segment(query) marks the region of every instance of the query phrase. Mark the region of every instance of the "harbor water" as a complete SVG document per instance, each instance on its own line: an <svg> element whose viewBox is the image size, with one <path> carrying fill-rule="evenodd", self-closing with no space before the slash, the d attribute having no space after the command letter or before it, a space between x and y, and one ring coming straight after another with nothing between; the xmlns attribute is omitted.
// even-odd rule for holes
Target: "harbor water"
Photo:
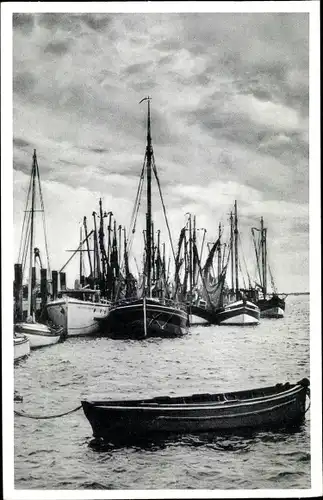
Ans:
<svg viewBox="0 0 323 500"><path fill-rule="evenodd" d="M286 300L286 316L281 319L262 319L258 326L241 327L225 326L192 326L185 337L177 339L115 340L107 338L71 338L62 343L32 352L30 356L14 367L15 390L23 396L23 403L15 403L15 409L35 415L49 415L61 413L79 405L82 398L92 396L103 396L111 398L216 392L254 388L288 381L292 383L310 375L309 342L309 296L289 296ZM310 488L310 411L306 413L305 424L295 431L259 432L222 435L207 433L170 438L139 445L92 447L92 428L80 410L64 417L45 420L37 420L15 416L14 429L14 468L16 489L65 490L104 489L108 490L185 489L235 490L240 489L297 489Z"/></svg>

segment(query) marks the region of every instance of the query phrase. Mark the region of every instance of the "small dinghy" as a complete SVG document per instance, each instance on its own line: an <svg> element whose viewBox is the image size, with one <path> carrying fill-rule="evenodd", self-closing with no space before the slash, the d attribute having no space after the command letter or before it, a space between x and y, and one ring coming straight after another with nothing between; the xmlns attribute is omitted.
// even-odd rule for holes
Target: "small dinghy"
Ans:
<svg viewBox="0 0 323 500"><path fill-rule="evenodd" d="M301 423L306 412L305 404L307 395L309 395L309 379L303 379L295 384L279 384L269 387L229 393L207 394L199 394L183 397L157 397L150 399L131 400L97 401L83 400L82 405L84 412L92 427L94 437L112 441L124 439L145 437L149 434L186 433L194 433L206 431L228 431L244 428L278 428L292 426Z"/></svg>
<svg viewBox="0 0 323 500"><path fill-rule="evenodd" d="M25 335L29 340L31 349L42 347L55 344L59 341L63 332L63 328L57 328L33 321L28 321L24 322L16 323L14 327L16 332Z"/></svg>
<svg viewBox="0 0 323 500"><path fill-rule="evenodd" d="M29 355L30 351L30 345L29 340L25 335L21 335L17 334L14 333L13 339L14 347L14 361L16 361L25 357Z"/></svg>

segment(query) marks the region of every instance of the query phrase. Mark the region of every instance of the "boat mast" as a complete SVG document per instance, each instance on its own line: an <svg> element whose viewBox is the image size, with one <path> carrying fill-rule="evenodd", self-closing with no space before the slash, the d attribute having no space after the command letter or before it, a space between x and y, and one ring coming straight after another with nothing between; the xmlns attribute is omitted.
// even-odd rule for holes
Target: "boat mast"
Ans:
<svg viewBox="0 0 323 500"><path fill-rule="evenodd" d="M192 278L192 287L194 290L196 283L196 272L197 266L196 257L196 253L194 250L195 247L196 249L196 217L194 214L193 219L193 223L192 242L193 259Z"/></svg>
<svg viewBox="0 0 323 500"><path fill-rule="evenodd" d="M262 280L263 292L264 298L266 298L267 290L267 252L266 237L266 233L267 229L265 227L264 229L263 217L261 217L261 244L262 266Z"/></svg>
<svg viewBox="0 0 323 500"><path fill-rule="evenodd" d="M146 256L147 280L146 293L150 298L151 292L151 254L152 240L151 236L152 222L151 190L152 157L153 155L151 135L150 110L150 103L151 97L144 98L148 101L147 128L147 136L146 157L147 189L147 201L146 224Z"/></svg>
<svg viewBox="0 0 323 500"><path fill-rule="evenodd" d="M238 225L237 206L237 202L235 199L235 203L234 224L234 234L235 254L235 284L236 298L238 299L239 282L238 281Z"/></svg>
<svg viewBox="0 0 323 500"><path fill-rule="evenodd" d="M37 159L36 154L36 149L34 149L33 157L32 172L32 188L31 211L31 215L30 238L30 247L29 270L28 293L28 307L27 316L33 316L34 311L32 309L32 276L33 258L34 254L33 250L34 242L34 222L35 200L35 184Z"/></svg>
<svg viewBox="0 0 323 500"><path fill-rule="evenodd" d="M192 295L193 283L192 276L193 270L192 259L193 255L192 242L192 227L191 214L189 214L189 284L190 296L190 300L192 300Z"/></svg>
<svg viewBox="0 0 323 500"><path fill-rule="evenodd" d="M218 240L219 238L218 258L218 280L219 278L221 273L222 267L222 262L221 245L221 240L222 232L221 223L219 223L219 235Z"/></svg>
<svg viewBox="0 0 323 500"><path fill-rule="evenodd" d="M80 284L84 286L83 279L83 239L82 230L82 226L80 226L80 246L79 244L80 252L80 257L79 268L80 280Z"/></svg>
<svg viewBox="0 0 323 500"><path fill-rule="evenodd" d="M231 286L233 292L234 290L234 245L233 238L234 240L233 227L233 215L231 210L230 215L230 245L231 265Z"/></svg>

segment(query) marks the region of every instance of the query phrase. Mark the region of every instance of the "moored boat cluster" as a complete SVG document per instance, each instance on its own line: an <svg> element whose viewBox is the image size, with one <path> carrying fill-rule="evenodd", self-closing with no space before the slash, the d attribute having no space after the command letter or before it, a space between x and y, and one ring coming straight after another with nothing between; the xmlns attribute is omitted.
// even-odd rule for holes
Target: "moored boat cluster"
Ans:
<svg viewBox="0 0 323 500"><path fill-rule="evenodd" d="M194 321L217 325L257 325L261 317L284 317L285 299L277 293L267 258L267 230L261 217L259 227L251 229L257 269L257 280L252 281L247 269L245 277L242 270L237 200L230 214L228 239L224 239L224 229L220 223L217 241L207 244L205 240L206 228L199 242L195 216L190 213L180 232L176 252L170 237L173 266L166 262L166 243L161 241L161 231L155 230L152 212L152 181L155 177L163 207L166 225L170 236L169 224L161 191L152 145L150 115L150 98L146 98L148 105L146 152L128 236L111 212L104 212L101 198L99 202L99 213L93 212L93 229L89 231L86 216L83 220L78 248L59 271L51 271L47 254L47 267L43 266L39 250L35 245L34 219L36 214L35 203L35 185L39 187L42 211L44 211L36 150L33 155L32 169L18 261L15 265L14 298L14 360L28 355L31 349L55 344L69 336L100 335L117 338L178 337L184 335ZM95 437L104 438L119 432L140 435L149 432L177 432L216 429L224 430L241 427L273 426L301 421L305 413L305 400L310 381L304 379L293 385L288 384L224 394L200 394L187 397L169 397L123 401L82 401L83 410L90 422ZM131 268L130 259L143 184L146 179L146 227L143 233L144 249L141 268L136 263L137 273ZM67 288L65 268L75 255L79 258L80 270L74 288ZM40 266L40 281L36 274L36 261ZM269 273L272 291L268 291L267 280ZM28 268L28 280L23 283Z"/></svg>
<svg viewBox="0 0 323 500"><path fill-rule="evenodd" d="M243 276L239 251L240 234L238 224L237 200L230 215L230 235L225 242L223 228L220 223L218 237L214 243L205 244L206 228L202 240L198 245L196 217L190 213L180 233L176 252L170 238L173 261L172 272L169 259L166 264L166 243L161 241L160 230L155 231L152 213L152 179L156 180L163 207L165 209L152 147L150 111L150 98L146 98L148 105L147 130L147 142L143 168L140 178L128 239L125 228L118 224L112 213L103 211L102 200L99 200L99 213L93 212L93 229L89 231L87 217L83 219L79 245L65 265L58 271L49 271L49 259L47 253L47 269L43 266L39 249L35 247L34 228L36 193L37 185L43 213L44 209L36 150L33 155L32 168L25 215L22 232L18 263L15 263L14 308L15 351L20 358L23 348L22 338L27 337L32 348L53 344L67 336L98 334L120 337L143 338L150 336L173 337L183 335L192 323L199 322L214 324L257 325L261 316L282 318L285 308L284 297L278 295L267 260L267 230L261 217L260 227L251 229L258 272L257 281L252 282L247 269L248 287ZM143 234L144 249L141 269L137 268L137 275L130 267L131 248L143 186L145 180L147 197L146 204L146 228ZM80 272L73 289L66 287L65 267L76 254L79 258ZM269 272L273 291L268 292L267 279ZM36 263L38 259L40 270L40 281L36 275ZM29 264L29 274L26 284L22 283ZM165 210L165 221L169 231L169 224ZM107 218L108 224L105 229L104 222Z"/></svg>

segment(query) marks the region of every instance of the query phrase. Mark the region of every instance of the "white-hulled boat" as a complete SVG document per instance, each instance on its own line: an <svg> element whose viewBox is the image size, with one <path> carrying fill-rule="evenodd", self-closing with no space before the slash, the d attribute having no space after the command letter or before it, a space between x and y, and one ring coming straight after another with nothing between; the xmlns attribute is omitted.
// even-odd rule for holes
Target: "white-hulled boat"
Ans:
<svg viewBox="0 0 323 500"><path fill-rule="evenodd" d="M66 290L61 298L49 302L46 306L48 316L53 323L58 326L63 328L64 333L68 336L75 336L96 334L99 330L99 319L107 317L110 309L111 303L107 301L102 301L99 297L99 290L81 289L79 290Z"/></svg>
<svg viewBox="0 0 323 500"><path fill-rule="evenodd" d="M239 235L238 226L237 201L235 201L234 208L234 221L233 219L232 212L230 217L231 233L230 245L231 265L231 272L232 286L231 290L222 289L221 301L222 305L216 312L216 320L217 324L236 325L256 325L259 323L260 315L260 309L253 301L253 290L240 289L239 284L239 275L238 271L239 267L238 244Z"/></svg>
<svg viewBox="0 0 323 500"><path fill-rule="evenodd" d="M257 304L260 309L260 313L261 317L272 318L283 318L285 314L285 301L286 295L278 295L269 263L268 264L267 245L267 228L264 227L263 217L261 217L260 224L260 229L255 227L251 229L254 244L257 263L257 267L259 276L259 282L258 286L261 291L261 295L258 299ZM270 277L272 292L274 293L268 294L268 272ZM257 242L256 231L258 232L259 236Z"/></svg>
<svg viewBox="0 0 323 500"><path fill-rule="evenodd" d="M31 350L32 349L46 346L56 344L60 339L63 332L63 328L53 328L45 324L43 324L33 321L26 321L26 322L15 323L15 331L26 336L29 340Z"/></svg>
<svg viewBox="0 0 323 500"><path fill-rule="evenodd" d="M44 207L41 188L38 163L36 153L34 149L30 182L27 197L25 216L22 228L21 240L18 259L24 271L28 256L29 258L29 270L27 304L22 301L22 306L27 316L27 320L23 321L22 312L15 318L14 331L24 336L28 339L30 349L57 343L60 339L62 331L47 325L37 322L35 318L37 306L36 287L36 257L38 257L42 269L42 263L40 257L38 248L34 248L35 230L35 212L44 212ZM36 198L37 190L40 198L40 209L37 208ZM47 250L47 243L45 229L44 225L45 245ZM47 261L49 267L48 254Z"/></svg>
<svg viewBox="0 0 323 500"><path fill-rule="evenodd" d="M231 303L218 310L216 314L218 324L237 325L255 325L259 323L260 315L260 310L258 306L247 300L243 299Z"/></svg>
<svg viewBox="0 0 323 500"><path fill-rule="evenodd" d="M14 360L16 361L25 357L29 355L30 351L30 345L29 340L26 335L15 334L15 332L13 337L14 349Z"/></svg>

